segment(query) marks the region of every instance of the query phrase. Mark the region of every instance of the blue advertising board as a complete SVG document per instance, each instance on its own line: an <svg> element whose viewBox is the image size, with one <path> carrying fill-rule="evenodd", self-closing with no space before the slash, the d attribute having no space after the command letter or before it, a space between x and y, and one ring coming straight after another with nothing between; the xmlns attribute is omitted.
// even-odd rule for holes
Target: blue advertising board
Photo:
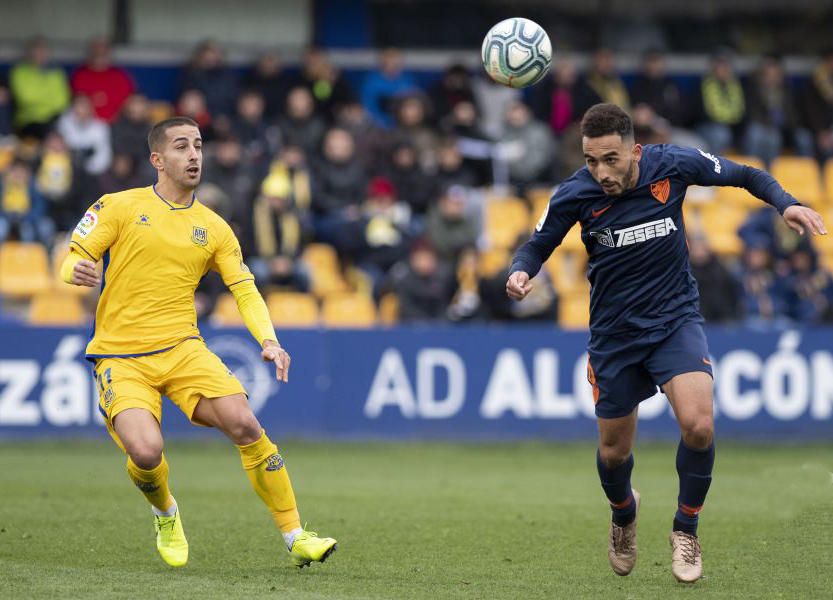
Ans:
<svg viewBox="0 0 833 600"><path fill-rule="evenodd" d="M284 330L280 338L293 357L289 384L278 384L271 366L260 361L258 347L245 330L202 328L207 342L244 383L255 411L264 426L275 436L300 438L481 439L545 438L555 440L590 439L595 437L592 392L586 380L586 333L558 331L550 327L462 326L403 327L362 331L336 330ZM719 437L767 440L833 440L833 329L818 329L771 332L711 328L707 331L715 374L716 427ZM0 438L104 435L90 365L83 357L87 334L85 330L4 325L0 333ZM658 394L640 405L640 437L673 439L679 435L665 396ZM202 435L202 429L191 426L173 405L165 401L163 427L166 435Z"/></svg>

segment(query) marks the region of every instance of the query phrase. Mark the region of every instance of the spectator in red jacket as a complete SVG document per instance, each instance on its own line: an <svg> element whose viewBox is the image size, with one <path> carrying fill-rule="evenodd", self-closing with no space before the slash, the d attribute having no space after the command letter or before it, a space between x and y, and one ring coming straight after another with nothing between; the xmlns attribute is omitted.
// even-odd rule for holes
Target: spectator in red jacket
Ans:
<svg viewBox="0 0 833 600"><path fill-rule="evenodd" d="M135 85L129 74L123 68L111 65L111 48L109 42L103 38L95 38L90 43L86 63L75 71L71 78L71 88L74 95L84 95L89 97L92 101L96 116L110 123L115 120L124 102L135 91Z"/></svg>

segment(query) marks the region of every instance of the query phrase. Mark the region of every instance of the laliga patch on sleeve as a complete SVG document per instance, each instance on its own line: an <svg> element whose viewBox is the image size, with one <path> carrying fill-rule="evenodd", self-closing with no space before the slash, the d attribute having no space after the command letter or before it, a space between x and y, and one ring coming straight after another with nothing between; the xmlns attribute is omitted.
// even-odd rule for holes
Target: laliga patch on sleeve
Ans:
<svg viewBox="0 0 833 600"><path fill-rule="evenodd" d="M545 208L541 217L536 226L536 231L540 232L545 224L548 214L550 206L549 202Z"/></svg>
<svg viewBox="0 0 833 600"><path fill-rule="evenodd" d="M82 238L86 238L96 226L98 222L98 217L93 211L88 211L77 225L74 231L77 234Z"/></svg>

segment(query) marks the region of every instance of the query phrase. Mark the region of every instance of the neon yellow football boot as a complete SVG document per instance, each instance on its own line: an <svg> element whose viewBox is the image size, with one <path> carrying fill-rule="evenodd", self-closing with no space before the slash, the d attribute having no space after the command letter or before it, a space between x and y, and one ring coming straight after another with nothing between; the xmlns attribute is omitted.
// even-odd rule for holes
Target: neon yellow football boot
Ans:
<svg viewBox="0 0 833 600"><path fill-rule="evenodd" d="M323 563L337 548L337 541L332 538L322 538L318 537L317 533L309 531L303 531L294 538L292 545L289 551L291 559L297 567L302 568L309 565L313 561Z"/></svg>
<svg viewBox="0 0 833 600"><path fill-rule="evenodd" d="M182 567L188 562L188 543L185 536L179 509L178 508L172 517L154 516L154 526L156 533L156 542L157 548L163 560L172 567Z"/></svg>

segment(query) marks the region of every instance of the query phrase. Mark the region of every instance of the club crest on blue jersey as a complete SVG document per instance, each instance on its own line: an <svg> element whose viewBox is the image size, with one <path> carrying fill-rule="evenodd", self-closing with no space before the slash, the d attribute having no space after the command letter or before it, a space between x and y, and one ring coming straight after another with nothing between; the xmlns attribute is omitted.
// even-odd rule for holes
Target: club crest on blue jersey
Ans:
<svg viewBox="0 0 833 600"><path fill-rule="evenodd" d="M194 226L192 233L192 241L199 246L206 246L208 242L208 233L206 228Z"/></svg>

